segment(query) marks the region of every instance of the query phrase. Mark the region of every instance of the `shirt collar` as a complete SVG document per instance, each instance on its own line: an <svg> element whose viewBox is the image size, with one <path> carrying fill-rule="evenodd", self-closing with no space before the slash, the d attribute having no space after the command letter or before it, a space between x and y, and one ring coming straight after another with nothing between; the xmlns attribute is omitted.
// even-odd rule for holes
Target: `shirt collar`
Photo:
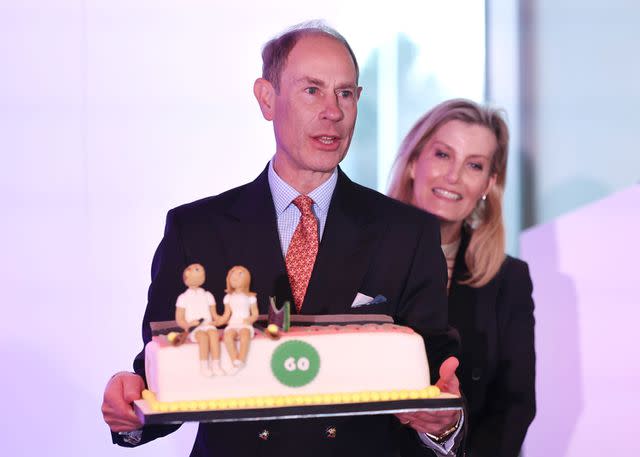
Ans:
<svg viewBox="0 0 640 457"><path fill-rule="evenodd" d="M280 216L300 193L278 176L273 167L273 159L269 162L268 173L268 180L277 216ZM332 196L336 186L338 174L336 167L329 178L319 186L307 194L314 202L321 211L326 214L328 211Z"/></svg>

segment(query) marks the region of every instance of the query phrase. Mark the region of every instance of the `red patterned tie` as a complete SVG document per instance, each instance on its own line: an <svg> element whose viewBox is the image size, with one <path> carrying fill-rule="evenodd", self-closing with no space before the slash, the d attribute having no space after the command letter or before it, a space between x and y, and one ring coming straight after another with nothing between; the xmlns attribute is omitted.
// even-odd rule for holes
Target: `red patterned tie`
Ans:
<svg viewBox="0 0 640 457"><path fill-rule="evenodd" d="M286 256L286 265L295 304L297 311L300 312L313 268L318 250L318 223L316 218L312 211L313 200L307 196L301 195L293 199L293 204L297 206L301 213L300 219L291 240Z"/></svg>

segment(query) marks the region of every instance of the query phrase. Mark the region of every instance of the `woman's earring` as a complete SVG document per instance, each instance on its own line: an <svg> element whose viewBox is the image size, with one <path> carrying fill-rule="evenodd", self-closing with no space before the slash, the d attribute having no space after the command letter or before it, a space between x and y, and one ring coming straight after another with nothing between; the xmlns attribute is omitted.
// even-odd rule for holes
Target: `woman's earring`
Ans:
<svg viewBox="0 0 640 457"><path fill-rule="evenodd" d="M485 193L483 196L482 194L482 201L485 201L487 197Z"/></svg>

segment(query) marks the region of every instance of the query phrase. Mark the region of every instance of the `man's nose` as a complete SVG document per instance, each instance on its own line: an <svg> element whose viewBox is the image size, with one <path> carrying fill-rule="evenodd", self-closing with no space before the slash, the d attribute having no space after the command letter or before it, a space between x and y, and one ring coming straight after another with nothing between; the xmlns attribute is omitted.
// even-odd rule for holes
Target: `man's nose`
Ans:
<svg viewBox="0 0 640 457"><path fill-rule="evenodd" d="M333 121L340 121L344 117L344 113L340 105L337 95L326 97L321 116L323 119L327 119Z"/></svg>

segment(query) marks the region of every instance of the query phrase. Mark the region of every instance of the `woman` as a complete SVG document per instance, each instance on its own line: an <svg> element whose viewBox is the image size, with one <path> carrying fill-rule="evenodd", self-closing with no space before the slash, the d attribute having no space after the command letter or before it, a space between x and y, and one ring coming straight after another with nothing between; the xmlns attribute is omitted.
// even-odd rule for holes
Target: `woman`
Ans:
<svg viewBox="0 0 640 457"><path fill-rule="evenodd" d="M532 285L526 262L505 255L502 213L502 197L505 183L508 145L508 128L498 112L458 98L440 104L419 119L404 140L396 159L389 192L390 196L430 212L440 219L442 248L447 261L449 281L448 288L450 324L459 330L462 342L461 364L458 372L462 390L468 401L467 456L517 457L529 425L535 414L535 365Z"/></svg>

